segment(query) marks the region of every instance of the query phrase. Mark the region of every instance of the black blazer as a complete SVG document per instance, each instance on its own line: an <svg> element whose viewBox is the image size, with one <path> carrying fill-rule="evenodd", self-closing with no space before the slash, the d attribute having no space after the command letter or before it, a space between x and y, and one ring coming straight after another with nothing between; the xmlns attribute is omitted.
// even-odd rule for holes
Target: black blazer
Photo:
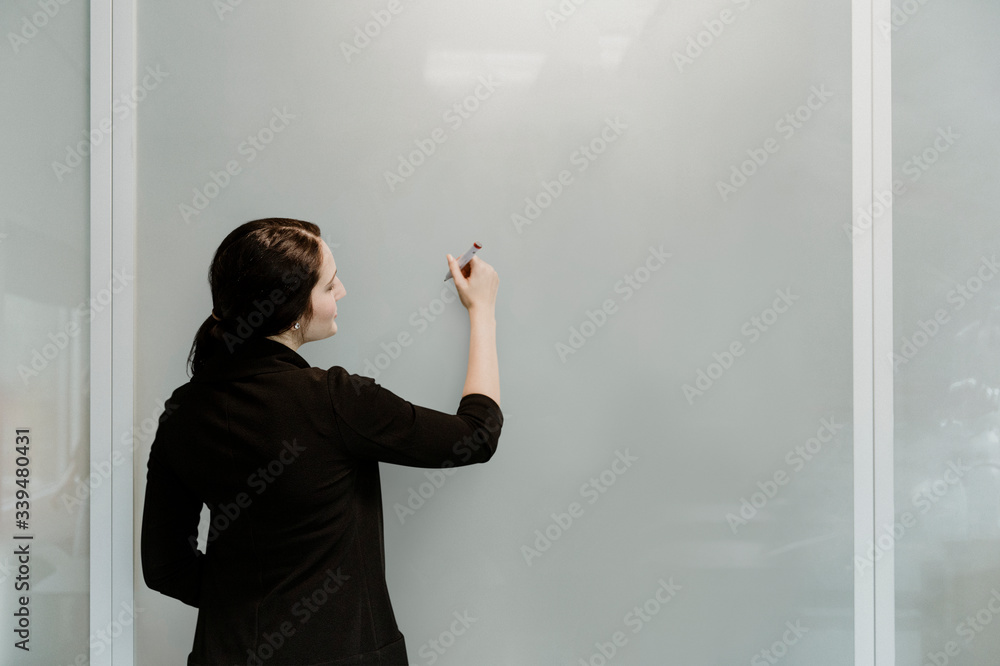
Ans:
<svg viewBox="0 0 1000 666"><path fill-rule="evenodd" d="M334 366L326 370L310 366L295 350L263 337L241 343L234 354L221 353L174 392L166 402L150 452L141 531L141 568L146 586L199 609L189 666L407 664L404 638L397 627L385 581L383 518L378 461L427 468L458 466L488 461L495 451L504 417L496 401L480 393L463 396L455 415L411 404L369 379ZM211 523L205 553L197 549L198 525L203 503L210 507Z"/></svg>

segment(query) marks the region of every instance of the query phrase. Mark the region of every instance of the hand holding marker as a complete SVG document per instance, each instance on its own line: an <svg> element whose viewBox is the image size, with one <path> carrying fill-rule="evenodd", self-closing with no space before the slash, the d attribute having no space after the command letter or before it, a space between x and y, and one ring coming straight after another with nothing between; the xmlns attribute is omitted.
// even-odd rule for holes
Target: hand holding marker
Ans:
<svg viewBox="0 0 1000 666"><path fill-rule="evenodd" d="M463 274L465 274L464 270L467 265L482 246L475 242L472 247L458 259L459 268L463 270ZM444 280L445 281L452 278L451 272L449 271ZM467 273L465 277L468 277Z"/></svg>
<svg viewBox="0 0 1000 666"><path fill-rule="evenodd" d="M460 258L453 257L450 253L446 255L450 273L461 303L475 320L493 320L495 315L496 294L498 290L499 278L495 269L475 254L482 246L477 242ZM495 321L489 322L484 321L483 324L495 325Z"/></svg>

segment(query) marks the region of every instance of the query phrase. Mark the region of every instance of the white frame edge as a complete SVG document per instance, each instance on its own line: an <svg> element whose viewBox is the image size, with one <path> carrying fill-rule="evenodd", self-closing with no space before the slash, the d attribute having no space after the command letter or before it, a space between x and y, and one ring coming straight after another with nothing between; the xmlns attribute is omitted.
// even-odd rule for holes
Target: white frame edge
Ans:
<svg viewBox="0 0 1000 666"><path fill-rule="evenodd" d="M129 440L119 435L133 432L134 330L134 304L135 284L112 296L112 306L95 314L91 324L90 353L90 458L92 465L113 460L110 484L98 484L90 494L90 664L94 666L130 666L134 665L133 501L133 476L131 448L117 445ZM127 275L135 275L135 176L133 151L135 126L134 115L115 119L112 101L130 93L134 84L135 55L134 36L134 1L90 0L90 127L97 127L104 118L115 120L111 140L92 146L90 161L90 294L113 282L115 269ZM110 636L111 643L95 640L97 636Z"/></svg>
<svg viewBox="0 0 1000 666"><path fill-rule="evenodd" d="M872 30L873 34L872 100L873 104L872 143L873 195L882 207L879 215L872 214L873 272L873 329L874 485L874 541L878 547L874 558L875 602L875 656L877 665L891 666L896 664L894 542L888 547L883 546L883 537L888 534L894 541L894 371L892 363L893 340L892 181L892 89L891 64L891 0L873 0Z"/></svg>
<svg viewBox="0 0 1000 666"><path fill-rule="evenodd" d="M871 211L874 190L873 183L873 0L852 0L852 202L851 225L853 292L853 369L854 555L853 563L854 587L855 666L876 666L876 631L875 578L873 569L858 566L859 559L863 562L874 533L874 477L873 294L873 247L871 229L860 229L859 212Z"/></svg>
<svg viewBox="0 0 1000 666"><path fill-rule="evenodd" d="M134 399L135 299L137 280L129 288L123 289L113 302L112 394L114 434L132 433L133 438L117 437L112 444L122 459L112 477L113 503L111 517L114 536L112 547L112 588L114 621L122 626L112 646L112 665L117 666L132 666L136 663L134 651L136 621L134 571L134 477L133 458L135 419ZM135 150L136 111L117 121L113 135L112 198L112 252L116 269L127 275L137 276L135 258L136 222L136 173ZM112 28L112 75L113 99L131 98L136 84L135 0L113 1Z"/></svg>
<svg viewBox="0 0 1000 666"><path fill-rule="evenodd" d="M110 666L112 652L96 648L94 639L110 625L113 615L112 517L113 495L110 484L101 483L90 489L89 506L90 516L89 581L90 665L95 666ZM114 306L97 311L90 321L90 461L92 466L111 459L113 426L112 417L112 315ZM106 141L91 146L90 161L90 279L89 292L91 297L112 280L112 141ZM90 0L90 98L89 127L110 113L112 104L112 0Z"/></svg>

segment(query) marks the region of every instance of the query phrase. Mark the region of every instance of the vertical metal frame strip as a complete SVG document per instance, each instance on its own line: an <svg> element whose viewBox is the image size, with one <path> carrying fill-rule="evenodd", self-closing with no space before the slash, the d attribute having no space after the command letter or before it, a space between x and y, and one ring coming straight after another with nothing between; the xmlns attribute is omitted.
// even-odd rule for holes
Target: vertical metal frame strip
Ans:
<svg viewBox="0 0 1000 666"><path fill-rule="evenodd" d="M90 353L90 459L93 466L113 460L111 482L94 485L90 498L90 637L105 635L114 637L109 650L103 641L88 641L101 647L91 650L90 663L94 666L130 666L134 664L133 503L133 472L129 433L133 431L134 327L134 282L112 296L111 307L98 311L91 322ZM135 211L134 114L116 118L113 114L113 101L132 94L135 68L134 1L90 0L90 128L110 119L115 123L110 140L93 146L90 158L90 294L114 282L115 271L124 276L134 275Z"/></svg>
<svg viewBox="0 0 1000 666"><path fill-rule="evenodd" d="M854 455L854 570L855 666L874 666L876 650L875 615L875 577L873 569L863 565L874 534L875 518L874 422L873 287L873 248L871 227L862 227L863 212L870 211L873 201L873 163L872 159L873 119L873 27L872 0L852 0L852 215L851 224L853 280L853 393Z"/></svg>
<svg viewBox="0 0 1000 666"><path fill-rule="evenodd" d="M872 213L873 281L874 429L874 540L877 546L877 556L873 558L875 577L875 607L876 663L889 666L895 664L895 624L894 525L895 519L894 496L894 374L891 360L893 348L892 177L891 0L873 0L872 99L873 117L872 128L873 195L878 202L877 214Z"/></svg>
<svg viewBox="0 0 1000 666"><path fill-rule="evenodd" d="M120 633L113 639L113 666L131 666L135 664L134 651L135 616L138 612L134 607L134 564L135 540L133 536L134 493L133 438L124 436L135 430L134 387L135 370L134 357L135 304L136 280L115 295L113 306L112 390L113 394L112 418L114 439L112 445L121 462L116 465L112 480L113 503L111 516L113 525L112 568L113 612L116 620L122 617ZM113 268L125 276L136 276L135 254L136 232L136 178L135 145L136 114L133 103L125 104L132 112L115 117L112 150L112 240ZM113 3L112 30L112 72L114 100L138 100L136 79L135 0L118 0Z"/></svg>
<svg viewBox="0 0 1000 666"><path fill-rule="evenodd" d="M110 459L112 448L112 308L97 309L90 323L90 467ZM90 523L89 578L90 637L95 637L111 623L113 602L112 573L112 489L109 484L101 483L92 488L89 498ZM90 187L90 277L89 294L93 296L112 279L112 156L111 141L104 141L91 146L89 171ZM112 79L111 0L90 0L90 115L87 125L92 128L110 113L112 104ZM90 663L94 666L111 665L110 654L91 650Z"/></svg>

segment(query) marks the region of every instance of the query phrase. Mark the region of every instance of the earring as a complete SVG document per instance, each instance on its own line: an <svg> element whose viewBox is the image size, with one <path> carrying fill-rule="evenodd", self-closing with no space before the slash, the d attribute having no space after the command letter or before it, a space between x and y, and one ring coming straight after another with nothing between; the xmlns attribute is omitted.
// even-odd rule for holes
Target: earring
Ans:
<svg viewBox="0 0 1000 666"><path fill-rule="evenodd" d="M297 330L301 327L300 326L299 322L296 322L293 327L293 329Z"/></svg>

